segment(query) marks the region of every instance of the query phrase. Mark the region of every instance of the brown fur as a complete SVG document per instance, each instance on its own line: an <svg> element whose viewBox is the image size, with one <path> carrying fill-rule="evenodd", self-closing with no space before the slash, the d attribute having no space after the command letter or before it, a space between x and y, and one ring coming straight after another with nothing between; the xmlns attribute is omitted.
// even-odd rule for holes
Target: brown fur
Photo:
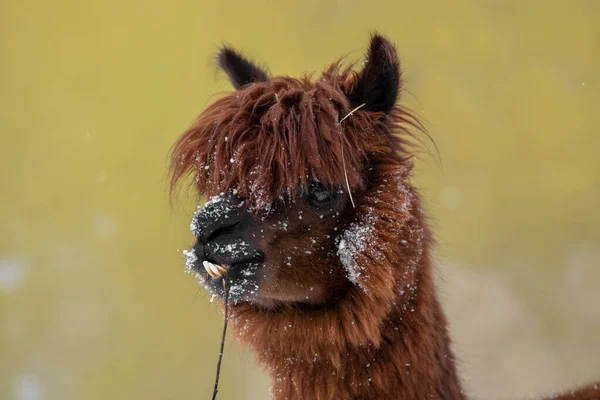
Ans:
<svg viewBox="0 0 600 400"><path fill-rule="evenodd" d="M402 136L390 136L390 129L398 130L400 121L406 126L416 125L416 121L407 110L397 107L389 118L381 120L382 114L357 111L345 121L343 131L338 121L352 110L350 102L343 93L354 83L352 70L348 68L339 74L340 64L333 64L319 81L311 82L309 77L298 79L278 76L267 82L259 82L231 95L223 97L207 107L194 124L176 142L173 153L172 184L188 173L194 173L199 193L209 196L234 188L258 210L268 209L280 200L293 198L297 187L305 185L311 177L325 183L340 185L347 175L351 190L363 189L365 182L366 163L369 155L394 152L396 156L406 155L408 151L396 151L407 142ZM410 130L402 130L408 136Z"/></svg>
<svg viewBox="0 0 600 400"><path fill-rule="evenodd" d="M400 69L394 47L380 36L373 36L366 66L358 73L335 62L319 79L279 77L269 79L247 60L239 58L230 69L222 53L219 59L238 91L225 95L207 108L175 144L172 161L172 184L191 172L200 195L211 196L232 190L255 216L254 225L245 232L266 255L253 297L231 305L232 323L236 337L252 346L273 379L273 399L465 399L457 373L444 314L436 296L432 278L432 237L416 190L410 182L413 159L409 144L411 136L421 125L403 108L395 104L396 93L401 87ZM344 192L343 198L329 210L313 210L302 201L299 193L314 179ZM350 283L338 249L343 239L355 251L345 254L345 262L356 266L359 272ZM592 399L597 394L591 385L577 396L564 398ZM365 229L358 243L343 233ZM242 57L226 48L227 57ZM211 278L201 274L200 279L207 284ZM357 204L353 208L348 190Z"/></svg>

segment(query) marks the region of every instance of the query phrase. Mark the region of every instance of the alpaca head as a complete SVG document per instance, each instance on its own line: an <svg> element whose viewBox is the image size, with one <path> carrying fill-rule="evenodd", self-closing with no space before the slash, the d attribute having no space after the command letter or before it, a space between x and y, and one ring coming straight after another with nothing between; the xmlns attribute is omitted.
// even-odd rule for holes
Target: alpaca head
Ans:
<svg viewBox="0 0 600 400"><path fill-rule="evenodd" d="M396 52L392 44L379 35L373 35L365 60L358 70L334 62L318 79L281 77L272 77L235 51L224 47L216 58L236 90L222 97L209 106L175 144L172 161L173 185L184 175L192 174L199 194L210 199L196 212L191 227L197 242L187 254L189 269L196 272L202 284L215 295L223 296L222 278L229 283L232 311L246 330L270 329L272 333L293 323L300 323L315 330L339 326L340 332L322 334L357 343L377 339L378 324L405 288L408 295L415 278L410 261L398 266L390 260L418 258L424 233L414 221L418 202L408 183L412 160L407 146L408 126L419 126L406 110L395 104L402 81ZM203 266L204 261L222 268L220 273L208 275ZM260 325L263 318L269 318L268 324Z"/></svg>

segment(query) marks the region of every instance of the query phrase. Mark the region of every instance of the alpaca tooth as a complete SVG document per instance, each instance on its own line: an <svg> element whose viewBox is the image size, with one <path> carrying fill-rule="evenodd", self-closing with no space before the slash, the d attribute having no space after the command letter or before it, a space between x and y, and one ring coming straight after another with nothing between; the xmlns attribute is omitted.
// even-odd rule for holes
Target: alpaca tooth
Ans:
<svg viewBox="0 0 600 400"><path fill-rule="evenodd" d="M203 261L203 265L207 273L212 277L213 277L213 272L209 262L205 261Z"/></svg>
<svg viewBox="0 0 600 400"><path fill-rule="evenodd" d="M214 278L217 278L221 275L220 274L218 270L215 265L210 262L206 261L203 261L203 265L205 269L210 276Z"/></svg>
<svg viewBox="0 0 600 400"><path fill-rule="evenodd" d="M215 263L215 266L220 274L220 276L226 273L227 271L225 265L216 265Z"/></svg>
<svg viewBox="0 0 600 400"><path fill-rule="evenodd" d="M208 261L203 261L203 265L208 274L215 279L220 277L226 273L227 269L225 265L217 265L212 263Z"/></svg>
<svg viewBox="0 0 600 400"><path fill-rule="evenodd" d="M211 263L210 265L213 273L213 278L217 278L221 276L221 274L217 268L217 266L216 265Z"/></svg>

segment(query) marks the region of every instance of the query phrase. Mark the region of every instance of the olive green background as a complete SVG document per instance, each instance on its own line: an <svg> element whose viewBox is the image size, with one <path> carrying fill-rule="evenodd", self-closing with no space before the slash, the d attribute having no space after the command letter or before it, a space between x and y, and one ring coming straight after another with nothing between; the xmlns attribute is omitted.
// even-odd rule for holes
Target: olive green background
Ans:
<svg viewBox="0 0 600 400"><path fill-rule="evenodd" d="M277 74L295 75L320 69L339 57L361 58L371 29L387 34L398 46L408 89L402 100L420 115L439 146L440 163L432 147L422 155L417 177L437 234L441 295L450 319L466 387L474 397L485 399L523 398L600 377L600 89L600 1L315 1L78 1L2 0L0 12L0 399L208 399L212 388L222 320L219 310L184 271L181 251L194 241L187 228L196 201L191 194L170 205L166 181L167 154L173 141L217 94L231 87L211 60L217 46L224 42L236 46ZM220 399L263 399L268 397L268 381L248 351L230 339L226 346Z"/></svg>

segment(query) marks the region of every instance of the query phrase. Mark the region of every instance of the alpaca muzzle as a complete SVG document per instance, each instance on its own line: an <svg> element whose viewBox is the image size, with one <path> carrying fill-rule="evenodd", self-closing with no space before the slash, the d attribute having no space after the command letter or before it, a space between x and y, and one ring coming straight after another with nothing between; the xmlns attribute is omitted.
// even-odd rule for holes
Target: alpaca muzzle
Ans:
<svg viewBox="0 0 600 400"><path fill-rule="evenodd" d="M215 293L220 295L222 288L221 281L226 278L229 283L240 290L232 293L234 301L237 293L239 298L245 297L245 292L256 290L255 274L264 259L264 252L255 245L254 238L250 231L252 227L256 225L251 214L243 208L243 203L237 196L221 194L210 199L196 211L190 227L197 240L192 250L194 261L192 269L197 273L205 278L205 284Z"/></svg>

